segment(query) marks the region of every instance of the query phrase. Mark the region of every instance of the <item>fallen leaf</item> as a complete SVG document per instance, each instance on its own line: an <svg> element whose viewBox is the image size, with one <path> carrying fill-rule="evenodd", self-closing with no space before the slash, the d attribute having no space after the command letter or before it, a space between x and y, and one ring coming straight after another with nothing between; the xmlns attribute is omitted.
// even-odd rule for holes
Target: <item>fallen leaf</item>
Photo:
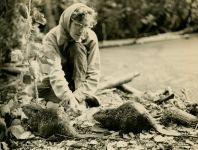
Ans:
<svg viewBox="0 0 198 150"><path fill-rule="evenodd" d="M2 147L2 150L10 150L7 143L3 142L1 142L0 145L0 150Z"/></svg>
<svg viewBox="0 0 198 150"><path fill-rule="evenodd" d="M193 142L188 139L185 141L187 144L194 145L194 142Z"/></svg>
<svg viewBox="0 0 198 150"><path fill-rule="evenodd" d="M192 145L191 149L194 150L198 150L198 144L193 144L195 145Z"/></svg>
<svg viewBox="0 0 198 150"><path fill-rule="evenodd" d="M154 141L158 143L163 142L175 142L173 137L172 136L168 137L166 136L164 137L160 135L157 135L154 139Z"/></svg>
<svg viewBox="0 0 198 150"><path fill-rule="evenodd" d="M21 115L21 120L28 119L28 118L22 110Z"/></svg>
<svg viewBox="0 0 198 150"><path fill-rule="evenodd" d="M156 143L150 140L144 145L149 149L151 149L155 147Z"/></svg>
<svg viewBox="0 0 198 150"><path fill-rule="evenodd" d="M59 148L55 146L48 146L44 149L53 150L65 150L65 148L64 147L60 148Z"/></svg>
<svg viewBox="0 0 198 150"><path fill-rule="evenodd" d="M26 131L24 132L20 135L19 139L30 139L35 137L30 131Z"/></svg>
<svg viewBox="0 0 198 150"><path fill-rule="evenodd" d="M115 150L114 146L116 145L116 142L111 142L113 143L108 143L106 147L106 150Z"/></svg>
<svg viewBox="0 0 198 150"><path fill-rule="evenodd" d="M10 114L10 108L8 104L7 104L5 105L4 105L0 108L1 116L4 117L8 114Z"/></svg>
<svg viewBox="0 0 198 150"><path fill-rule="evenodd" d="M91 127L95 124L93 122L85 121L83 121L83 123L81 125L82 128L89 127Z"/></svg>
<svg viewBox="0 0 198 150"><path fill-rule="evenodd" d="M115 137L119 135L119 132L111 131L110 130L111 136L111 137Z"/></svg>
<svg viewBox="0 0 198 150"><path fill-rule="evenodd" d="M145 134L140 133L140 137L141 141L143 139L150 139L155 135L147 133Z"/></svg>
<svg viewBox="0 0 198 150"><path fill-rule="evenodd" d="M155 142L164 142L164 140L162 136L161 135L157 135L154 139Z"/></svg>
<svg viewBox="0 0 198 150"><path fill-rule="evenodd" d="M22 95L20 98L22 99L20 100L22 104L23 105L30 104L32 99L33 99L33 97L26 95Z"/></svg>
<svg viewBox="0 0 198 150"><path fill-rule="evenodd" d="M117 141L116 147L121 148L127 147L128 143L124 141L119 141L118 143Z"/></svg>
<svg viewBox="0 0 198 150"><path fill-rule="evenodd" d="M77 142L71 145L71 147L73 147L75 149L80 149L84 148L87 149L88 147L87 143L83 142Z"/></svg>
<svg viewBox="0 0 198 150"><path fill-rule="evenodd" d="M92 126L91 131L98 133L102 133L110 131L104 128L102 128L95 124L95 125Z"/></svg>
<svg viewBox="0 0 198 150"><path fill-rule="evenodd" d="M21 117L22 112L22 108L16 108L11 111L11 115L14 119L15 118Z"/></svg>
<svg viewBox="0 0 198 150"><path fill-rule="evenodd" d="M8 103L9 108L12 108L14 106L14 102L12 98Z"/></svg>
<svg viewBox="0 0 198 150"><path fill-rule="evenodd" d="M135 137L134 133L130 132L128 133L132 139L133 138Z"/></svg>
<svg viewBox="0 0 198 150"><path fill-rule="evenodd" d="M70 146L78 142L75 141L73 140L68 140L67 142L67 146Z"/></svg>
<svg viewBox="0 0 198 150"><path fill-rule="evenodd" d="M95 140L92 140L88 143L92 145L97 145L99 143Z"/></svg>
<svg viewBox="0 0 198 150"><path fill-rule="evenodd" d="M9 129L8 128L10 134L12 135L17 139L21 139L22 138L23 140L23 135L26 131L24 129L21 125L13 125L15 126L10 126Z"/></svg>
<svg viewBox="0 0 198 150"><path fill-rule="evenodd" d="M134 150L144 150L145 148L144 147L140 145L136 145L134 148Z"/></svg>
<svg viewBox="0 0 198 150"><path fill-rule="evenodd" d="M130 135L126 134L123 134L123 138L126 139L131 139Z"/></svg>
<svg viewBox="0 0 198 150"><path fill-rule="evenodd" d="M129 143L133 145L137 145L137 141L133 140L130 140Z"/></svg>

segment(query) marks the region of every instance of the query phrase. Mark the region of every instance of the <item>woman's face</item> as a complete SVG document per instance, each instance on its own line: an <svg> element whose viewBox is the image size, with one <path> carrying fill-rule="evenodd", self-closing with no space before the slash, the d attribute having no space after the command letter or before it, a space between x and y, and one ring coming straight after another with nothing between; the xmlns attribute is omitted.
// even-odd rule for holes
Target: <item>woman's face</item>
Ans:
<svg viewBox="0 0 198 150"><path fill-rule="evenodd" d="M75 20L71 20L70 28L70 32L69 30L70 35L76 42L81 41L81 39L86 31L86 30L90 28L90 21L88 20L84 20L81 22Z"/></svg>

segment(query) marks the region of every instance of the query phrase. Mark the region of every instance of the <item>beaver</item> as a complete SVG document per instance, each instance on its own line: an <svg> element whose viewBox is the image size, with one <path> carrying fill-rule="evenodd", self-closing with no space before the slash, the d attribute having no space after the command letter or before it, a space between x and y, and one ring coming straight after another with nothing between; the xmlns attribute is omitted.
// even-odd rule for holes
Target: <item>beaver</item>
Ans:
<svg viewBox="0 0 198 150"><path fill-rule="evenodd" d="M25 115L28 117L27 122L28 126L29 126L31 131L44 138L47 138L53 135L62 135L66 137L81 138L90 138L97 137L100 135L84 134L78 134L74 127L70 125L68 116L62 115L62 117L58 114L58 110L53 108L42 108L41 106L34 104L36 105L30 104L28 104L21 107Z"/></svg>
<svg viewBox="0 0 198 150"><path fill-rule="evenodd" d="M109 109L105 110L101 110L97 112L93 115L94 119L100 123L106 128L112 130L121 130L126 133L131 132L135 133L139 133L143 130L148 130L152 128L156 130L158 132L165 135L176 136L180 136L180 134L178 132L174 131L170 131L163 129L160 125L159 126L155 120L149 113L143 105L137 102L131 102L131 101L123 104L117 108Z"/></svg>

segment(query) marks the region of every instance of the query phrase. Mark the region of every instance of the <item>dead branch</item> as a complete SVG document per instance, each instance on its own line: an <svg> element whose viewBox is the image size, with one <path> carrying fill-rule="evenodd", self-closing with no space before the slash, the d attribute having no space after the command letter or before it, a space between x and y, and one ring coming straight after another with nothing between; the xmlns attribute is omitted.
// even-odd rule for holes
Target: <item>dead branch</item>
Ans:
<svg viewBox="0 0 198 150"><path fill-rule="evenodd" d="M183 124L191 125L196 124L198 123L198 117L195 116L191 114L180 109L175 107L170 107L172 108L168 108L165 113L166 117L172 120L173 121Z"/></svg>
<svg viewBox="0 0 198 150"><path fill-rule="evenodd" d="M119 77L121 78L116 78L116 79L114 78L108 81L103 82L100 84L99 85L98 90L101 90L113 88L117 87L121 85L129 82L132 81L132 80L140 75L140 73L131 73L133 74L129 74L125 76Z"/></svg>
<svg viewBox="0 0 198 150"><path fill-rule="evenodd" d="M160 104L174 98L175 94L174 96L174 93L171 94L165 97L161 98L157 100L155 100L155 103Z"/></svg>
<svg viewBox="0 0 198 150"><path fill-rule="evenodd" d="M133 87L126 84L121 84L123 85L119 86L120 89L124 91L138 96L142 96L144 93L143 92L138 90Z"/></svg>

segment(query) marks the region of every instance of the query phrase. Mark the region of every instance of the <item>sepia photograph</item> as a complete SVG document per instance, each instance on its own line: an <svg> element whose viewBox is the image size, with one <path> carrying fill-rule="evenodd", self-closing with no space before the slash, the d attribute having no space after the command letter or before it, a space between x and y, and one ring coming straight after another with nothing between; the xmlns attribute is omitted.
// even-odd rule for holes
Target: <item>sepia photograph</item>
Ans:
<svg viewBox="0 0 198 150"><path fill-rule="evenodd" d="M198 0L74 0L0 0L0 150L198 150Z"/></svg>

